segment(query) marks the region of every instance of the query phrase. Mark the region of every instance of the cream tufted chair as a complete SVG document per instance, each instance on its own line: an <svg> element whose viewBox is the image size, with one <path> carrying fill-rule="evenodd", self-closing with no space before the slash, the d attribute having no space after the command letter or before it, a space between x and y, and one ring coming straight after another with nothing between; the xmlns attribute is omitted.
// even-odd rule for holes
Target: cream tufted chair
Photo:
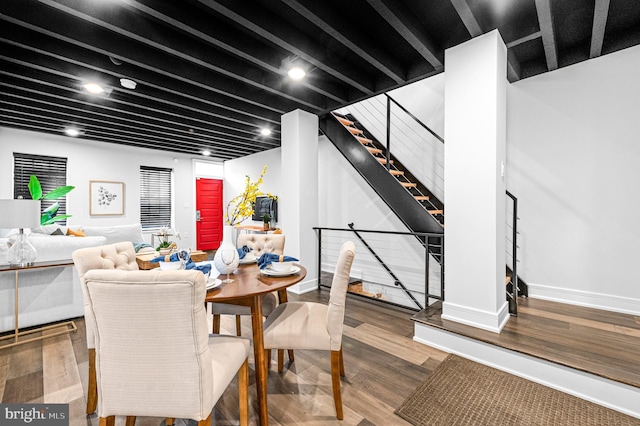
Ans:
<svg viewBox="0 0 640 426"><path fill-rule="evenodd" d="M342 349L342 337L346 295L351 267L355 253L354 242L346 241L340 251L333 278L328 305L310 302L289 302L278 306L268 317L264 325L264 346L266 350L289 348L293 349L324 350L331 352L331 367L332 385L337 418L342 419L343 415L340 386L340 376L345 376ZM279 358L278 367L282 371L282 363Z"/></svg>
<svg viewBox="0 0 640 426"><path fill-rule="evenodd" d="M196 420L202 426L210 426L213 407L238 373L240 425L248 425L248 358L250 347L250 340L231 336L209 335L204 304L206 280L203 274L196 270L166 271L155 269L148 271L93 270L86 272L83 281L95 329L96 359L99 404L98 413L100 425L114 425L116 415L127 415L126 424L133 425L137 416L164 417L172 421L176 418Z"/></svg>
<svg viewBox="0 0 640 426"><path fill-rule="evenodd" d="M98 269L139 270L136 260L136 254L132 242L122 242L108 245L80 249L73 252L72 256L81 284L84 280L84 276L89 270ZM95 363L95 341L93 323L93 315L89 307L89 303L84 285L82 286L84 301L85 322L89 362L88 389L86 413L91 414L96 411L97 399L97 389Z"/></svg>
<svg viewBox="0 0 640 426"><path fill-rule="evenodd" d="M264 253L269 253L284 254L285 234L265 234L246 233L238 235L236 246L239 248L245 245L251 249L251 254L258 258ZM213 318L213 333L218 334L220 331L220 315L235 315L236 319L236 335L241 336L241 328L240 315L251 315L250 307L219 303L211 303ZM265 317L269 315L277 305L277 294L271 293L264 296L262 310Z"/></svg>

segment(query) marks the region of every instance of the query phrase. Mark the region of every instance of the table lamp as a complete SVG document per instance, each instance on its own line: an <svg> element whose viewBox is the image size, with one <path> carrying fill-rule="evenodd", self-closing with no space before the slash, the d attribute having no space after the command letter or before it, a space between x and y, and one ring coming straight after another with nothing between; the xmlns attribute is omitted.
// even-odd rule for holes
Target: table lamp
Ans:
<svg viewBox="0 0 640 426"><path fill-rule="evenodd" d="M24 228L32 228L40 225L40 216L41 204L39 200L16 199L6 200L0 200L0 228L8 229L15 228L19 228L19 233L16 240L7 252L7 262L12 266L17 266L24 267L33 264L36 258L36 250L28 241L27 236L24 232Z"/></svg>

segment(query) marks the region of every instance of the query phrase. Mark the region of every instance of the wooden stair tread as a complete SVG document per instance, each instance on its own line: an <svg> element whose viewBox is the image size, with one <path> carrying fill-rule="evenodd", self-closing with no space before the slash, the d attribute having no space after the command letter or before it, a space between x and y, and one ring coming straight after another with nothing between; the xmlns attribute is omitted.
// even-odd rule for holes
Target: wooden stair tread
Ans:
<svg viewBox="0 0 640 426"><path fill-rule="evenodd" d="M382 164L387 164L387 162L386 158L377 157L376 159ZM392 161L391 159L390 164L393 164L393 160Z"/></svg>
<svg viewBox="0 0 640 426"><path fill-rule="evenodd" d="M408 188L413 187L417 187L417 183L409 182L399 182L401 183L403 187Z"/></svg>
<svg viewBox="0 0 640 426"><path fill-rule="evenodd" d="M345 126L353 126L354 122L345 118L337 116L335 116L338 121Z"/></svg>
<svg viewBox="0 0 640 426"><path fill-rule="evenodd" d="M372 140L362 136L355 136L358 141L362 144L372 144L373 142Z"/></svg>
<svg viewBox="0 0 640 426"><path fill-rule="evenodd" d="M404 175L404 171L399 170L389 169L389 173L393 175L393 176L397 176Z"/></svg>
<svg viewBox="0 0 640 426"><path fill-rule="evenodd" d="M383 151L380 149L375 148L371 147L367 147L368 151L373 154L381 154Z"/></svg>
<svg viewBox="0 0 640 426"><path fill-rule="evenodd" d="M363 134L363 131L359 129L353 127L347 126L344 127L351 132L350 133L354 134L352 135L359 135Z"/></svg>
<svg viewBox="0 0 640 426"><path fill-rule="evenodd" d="M443 214L443 210L428 210L428 214L429 213L433 215L439 214Z"/></svg>
<svg viewBox="0 0 640 426"><path fill-rule="evenodd" d="M419 201L427 201L429 200L429 196L421 195L418 195L414 196L414 198Z"/></svg>

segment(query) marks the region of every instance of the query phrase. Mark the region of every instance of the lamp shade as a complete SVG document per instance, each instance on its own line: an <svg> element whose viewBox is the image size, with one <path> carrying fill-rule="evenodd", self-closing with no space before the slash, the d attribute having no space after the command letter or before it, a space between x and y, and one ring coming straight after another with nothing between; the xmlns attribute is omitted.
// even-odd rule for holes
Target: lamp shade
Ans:
<svg viewBox="0 0 640 426"><path fill-rule="evenodd" d="M19 228L32 228L40 225L41 205L40 200L12 199L0 200L0 228L4 229Z"/></svg>

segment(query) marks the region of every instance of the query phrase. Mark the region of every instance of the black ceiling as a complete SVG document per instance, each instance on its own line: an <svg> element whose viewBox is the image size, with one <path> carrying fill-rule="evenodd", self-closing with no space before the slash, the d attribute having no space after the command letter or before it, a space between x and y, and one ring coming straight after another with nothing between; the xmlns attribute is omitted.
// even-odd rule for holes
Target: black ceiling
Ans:
<svg viewBox="0 0 640 426"><path fill-rule="evenodd" d="M84 132L81 137L109 143L158 149L196 155L209 148L215 158L230 159L280 146L280 116L297 108L320 114L443 71L444 50L497 27L508 47L508 76L512 82L640 43L640 0L244 0L0 0L0 125L59 134L64 127L74 124ZM309 71L302 83L290 82L282 65L289 60L302 61ZM108 95L88 95L81 86L90 79L108 85ZM118 82L123 76L139 83L135 90L125 89ZM273 130L272 136L261 136L258 131L265 126Z"/></svg>

